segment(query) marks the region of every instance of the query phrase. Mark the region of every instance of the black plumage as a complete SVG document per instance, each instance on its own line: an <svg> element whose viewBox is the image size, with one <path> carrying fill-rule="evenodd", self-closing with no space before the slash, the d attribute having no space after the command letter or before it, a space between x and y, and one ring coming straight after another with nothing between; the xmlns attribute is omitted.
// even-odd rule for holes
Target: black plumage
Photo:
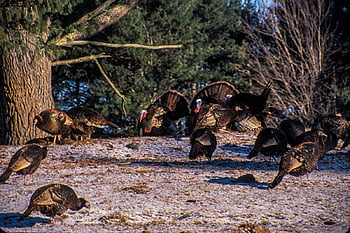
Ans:
<svg viewBox="0 0 350 233"><path fill-rule="evenodd" d="M249 152L248 158L252 158L256 156L259 152L264 155L273 157L276 156L282 156L287 150L287 138L284 132L281 130L273 128L266 128L261 130L257 136L254 147L250 153Z"/></svg>
<svg viewBox="0 0 350 233"><path fill-rule="evenodd" d="M48 109L43 111L39 114L34 117L33 123L40 129L52 135L54 135L54 143L57 141L61 142L61 137L65 137L69 136L72 130L75 126L73 121L67 114L67 113L61 110L55 109Z"/></svg>
<svg viewBox="0 0 350 233"><path fill-rule="evenodd" d="M47 146L41 147L37 145L27 145L18 150L12 157L8 166L4 173L0 176L0 182L3 183L8 179L13 172L16 172L23 175L32 174L38 169L40 165L42 160L46 158L48 153L48 148Z"/></svg>
<svg viewBox="0 0 350 233"><path fill-rule="evenodd" d="M202 128L193 131L190 137L191 149L189 155L189 159L196 159L198 156L205 155L209 161L211 160L213 152L215 151L217 144L217 142L215 134L213 134L211 130L206 128Z"/></svg>
<svg viewBox="0 0 350 233"><path fill-rule="evenodd" d="M96 128L100 128L103 126L109 126L116 129L119 129L120 127L114 123L110 121L106 120L106 119L103 115L92 109L87 107L81 106L76 106L78 107L74 107L67 111L67 113L71 118L74 122L75 128L72 132L74 133L72 134L78 135L84 138L90 139L92 134L96 131Z"/></svg>
<svg viewBox="0 0 350 233"><path fill-rule="evenodd" d="M83 198L79 198L75 192L72 188L66 185L62 184L51 184L40 187L36 190L31 197L29 206L21 216L20 221L24 220L30 215L32 211L39 211L43 214L47 216L53 217L62 215L67 209L75 210L79 210L84 207L89 207L89 202Z"/></svg>
<svg viewBox="0 0 350 233"><path fill-rule="evenodd" d="M305 128L304 124L300 121L296 119L285 119L287 120L283 120L279 125L279 129L280 129L286 134L288 143L292 146L294 146L298 144L296 141L296 138L302 134L305 133ZM301 140L299 139L298 139L299 141Z"/></svg>
<svg viewBox="0 0 350 233"><path fill-rule="evenodd" d="M183 117L188 116L189 112L188 104L186 98L180 93L176 91L172 90L168 90L149 105L147 109L141 111L139 122L139 136L152 136L171 135L176 134L177 128L176 121Z"/></svg>
<svg viewBox="0 0 350 233"><path fill-rule="evenodd" d="M227 105L234 107L236 111L241 110L247 111L254 115L261 123L264 128L266 127L265 120L265 115L263 112L267 103L268 98L271 91L271 82L268 82L261 94L257 95L249 93L240 93L231 97L227 102Z"/></svg>
<svg viewBox="0 0 350 233"><path fill-rule="evenodd" d="M305 142L290 149L282 156L279 167L279 171L277 175L273 181L270 186L272 188L276 187L282 180L285 175L288 174L295 176L302 176L314 170L317 164L318 160L322 158L326 152L326 148L327 135L320 133L316 141L314 142Z"/></svg>

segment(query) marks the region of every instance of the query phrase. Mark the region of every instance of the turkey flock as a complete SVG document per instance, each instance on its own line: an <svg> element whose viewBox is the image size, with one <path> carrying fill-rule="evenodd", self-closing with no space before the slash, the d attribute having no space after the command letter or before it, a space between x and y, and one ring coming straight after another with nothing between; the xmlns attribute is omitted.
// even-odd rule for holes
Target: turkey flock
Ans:
<svg viewBox="0 0 350 233"><path fill-rule="evenodd" d="M282 180L285 175L302 176L316 169L318 161L323 158L328 151L335 149L340 138L343 142L341 149L346 148L350 143L350 122L339 116L331 114L321 116L315 119L311 129L307 130L303 123L297 119L284 119L276 126L272 126L268 121L267 102L271 93L272 83L267 83L261 94L242 93L227 81L218 81L207 85L198 90L189 103L184 95L174 90L169 90L156 99L145 109L141 111L138 126L140 136L165 136L169 135L177 137L185 119L186 133L190 140L190 151L188 157L192 160L205 156L210 163L217 146L216 134L222 130L234 133L234 131L253 131L257 133L255 143L247 158L252 159L260 154L274 158L279 157L279 170L275 177L269 185L270 190L275 188ZM66 111L51 109L45 110L34 117L33 122L37 128L54 136L53 143L61 143L63 138L70 137L75 140L89 140L96 129L106 125L119 130L119 126L109 121L96 111L87 107L79 106ZM36 190L31 197L28 209L20 216L20 221L24 220L35 210L52 217L62 215L67 209L78 210L84 207L89 207L89 202L83 198L79 198L72 188L63 184L49 184ZM0 177L0 182L5 183L14 171L23 175L32 174L39 168L41 161L47 157L48 147L31 144L25 146L16 152L11 159L8 166Z"/></svg>

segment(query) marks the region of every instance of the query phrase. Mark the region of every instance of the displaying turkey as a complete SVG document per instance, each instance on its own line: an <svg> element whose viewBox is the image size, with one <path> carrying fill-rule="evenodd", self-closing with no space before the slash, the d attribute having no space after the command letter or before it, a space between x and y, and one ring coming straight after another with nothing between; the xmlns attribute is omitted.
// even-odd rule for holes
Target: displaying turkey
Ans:
<svg viewBox="0 0 350 233"><path fill-rule="evenodd" d="M287 138L285 134L282 130L273 128L263 128L257 136L254 147L247 157L251 159L256 156L259 152L264 155L273 157L276 156L282 156L287 150Z"/></svg>
<svg viewBox="0 0 350 233"><path fill-rule="evenodd" d="M305 128L304 124L300 121L296 119L285 119L287 120L283 120L279 125L279 129L280 129L286 134L288 143L292 146L299 144L300 143L296 142L296 138L302 134L305 133Z"/></svg>
<svg viewBox="0 0 350 233"><path fill-rule="evenodd" d="M265 117L263 113L263 111L265 108L269 95L271 91L271 82L268 82L263 91L260 95L257 95L249 93L240 93L231 97L227 102L227 105L234 107L236 111L241 110L247 111L249 112L257 118L261 123L264 129L266 126L265 121Z"/></svg>
<svg viewBox="0 0 350 233"><path fill-rule="evenodd" d="M233 96L234 96L240 93L235 87L235 86L225 81L218 81L209 84L201 88L192 99L190 106L191 113L198 113L199 111L198 104L197 100L200 99L201 100L201 104L202 106L210 104L226 104L227 100Z"/></svg>
<svg viewBox="0 0 350 233"><path fill-rule="evenodd" d="M328 134L334 133L337 137L337 138L342 140L343 142L341 149L343 149L347 147L350 143L350 122L340 116L332 114L328 114L328 115L321 116L316 119L313 127L317 127L324 131L327 135Z"/></svg>
<svg viewBox="0 0 350 233"><path fill-rule="evenodd" d="M3 183L7 181L10 176L13 172L16 172L23 175L32 174L37 170L40 165L42 160L46 158L48 153L48 148L47 146L41 147L37 145L27 145L18 150L12 157L8 166L4 173L0 176L0 182Z"/></svg>
<svg viewBox="0 0 350 233"><path fill-rule="evenodd" d="M34 117L33 123L40 129L52 135L54 135L54 144L56 141L61 142L61 137L66 137L70 135L71 130L75 128L73 120L63 111L56 109L48 109L43 111L39 114Z"/></svg>
<svg viewBox="0 0 350 233"><path fill-rule="evenodd" d="M208 128L214 131L224 128L228 125L233 121L234 121L237 115L233 108L230 107L226 105L218 104L214 104L210 103L205 105L201 107L199 112L195 115L195 126L194 130L202 128Z"/></svg>
<svg viewBox="0 0 350 233"><path fill-rule="evenodd" d="M96 128L100 128L103 126L109 126L116 129L119 129L120 127L114 123L107 120L103 117L103 115L92 109L87 107L81 106L77 106L79 107L74 107L70 109L67 113L72 119L74 122L75 126L75 130L71 131L75 135L81 136L79 137L90 139L92 134L96 131Z"/></svg>
<svg viewBox="0 0 350 233"><path fill-rule="evenodd" d="M41 187L36 190L31 197L29 206L21 216L20 221L24 220L30 215L32 211L39 211L43 214L47 216L53 217L62 215L67 209L75 210L75 211L79 210L84 207L89 207L89 202L83 198L79 198L75 192L72 188L66 185L62 184L50 184Z"/></svg>
<svg viewBox="0 0 350 233"><path fill-rule="evenodd" d="M270 188L276 187L282 180L285 175L288 174L299 177L304 175L314 170L316 166L319 159L322 158L326 151L326 141L328 136L324 133L320 133L316 141L317 142L305 142L299 145L294 147L289 150L282 156L279 167L279 171L277 175L271 184Z"/></svg>
<svg viewBox="0 0 350 233"><path fill-rule="evenodd" d="M152 136L171 135L175 134L177 130L176 121L183 117L188 116L189 112L188 104L186 98L180 93L173 90L169 90L163 94L150 104L146 110L142 110L140 115L139 124L139 136Z"/></svg>
<svg viewBox="0 0 350 233"><path fill-rule="evenodd" d="M199 156L201 155L205 155L209 161L211 160L213 152L215 151L217 144L216 136L214 135L210 129L204 128L199 128L201 129L194 130L191 135L190 137L191 149L189 155L189 159L195 159Z"/></svg>
<svg viewBox="0 0 350 233"><path fill-rule="evenodd" d="M189 120L190 121L189 125L190 131L201 128L205 128L207 127L216 130L223 128L233 121L236 116L235 110L231 107L226 105L227 100L233 96L238 94L239 92L233 85L227 82L223 81L219 81L207 85L200 89L197 93L192 99L190 106L191 112L191 116Z"/></svg>

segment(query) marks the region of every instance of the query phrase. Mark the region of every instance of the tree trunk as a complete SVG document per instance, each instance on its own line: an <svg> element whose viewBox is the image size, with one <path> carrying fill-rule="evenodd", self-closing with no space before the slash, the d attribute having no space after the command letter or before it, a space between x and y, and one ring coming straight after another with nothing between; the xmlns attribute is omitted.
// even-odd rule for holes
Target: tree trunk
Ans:
<svg viewBox="0 0 350 233"><path fill-rule="evenodd" d="M0 75L1 75L0 84L0 144L11 145L23 144L32 139L42 137L47 134L42 131L33 125L34 116L44 110L49 108L53 108L54 104L52 93L51 80L51 61L45 55L42 49L41 52L36 46L38 38L23 30L20 30L20 38L24 46L19 46L8 48L1 48ZM15 38L11 38L11 34L9 32L9 40L14 42Z"/></svg>

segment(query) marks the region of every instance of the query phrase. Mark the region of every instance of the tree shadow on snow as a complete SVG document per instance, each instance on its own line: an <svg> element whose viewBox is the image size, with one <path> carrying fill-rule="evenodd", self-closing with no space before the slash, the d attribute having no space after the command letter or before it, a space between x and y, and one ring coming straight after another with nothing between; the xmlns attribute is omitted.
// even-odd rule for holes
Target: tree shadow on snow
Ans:
<svg viewBox="0 0 350 233"><path fill-rule="evenodd" d="M51 220L47 218L35 217L31 217L29 216L26 220L19 222L19 221L21 214L17 213L0 213L0 227L7 228L18 228L31 227L38 223L49 223L52 221Z"/></svg>
<svg viewBox="0 0 350 233"><path fill-rule="evenodd" d="M242 154L247 156L251 150L252 150L254 146L252 145L240 145L230 144L226 144L218 147L221 148L223 150L231 151L232 152L240 155Z"/></svg>
<svg viewBox="0 0 350 233"><path fill-rule="evenodd" d="M186 158L182 161L155 160L149 159L133 159L135 158L127 159L105 158L93 157L90 161L95 164L123 164L123 166L134 166L161 167L173 167L190 169L197 170L227 169L231 169L264 170L278 170L278 164L275 163L275 161L262 161L246 160L238 161L231 159L225 159L217 158L214 156L212 160L208 161L204 156L195 160L189 160Z"/></svg>
<svg viewBox="0 0 350 233"><path fill-rule="evenodd" d="M247 174L237 178L227 177L215 177L208 180L208 183L215 183L225 185L241 185L253 187L258 189L267 190L269 187L270 183L262 182L257 181L253 175L251 174Z"/></svg>

